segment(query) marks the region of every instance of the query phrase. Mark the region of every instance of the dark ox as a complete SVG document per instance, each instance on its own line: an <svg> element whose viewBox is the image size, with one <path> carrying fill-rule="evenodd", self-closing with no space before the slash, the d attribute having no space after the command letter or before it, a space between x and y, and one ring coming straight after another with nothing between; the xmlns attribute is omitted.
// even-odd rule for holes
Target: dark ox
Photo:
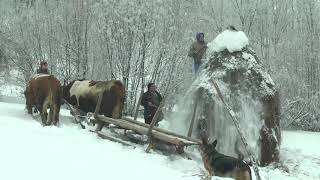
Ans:
<svg viewBox="0 0 320 180"><path fill-rule="evenodd" d="M61 104L62 96L62 88L60 83L58 79L56 79L53 75L43 74L35 74L30 80L27 84L26 91L25 89L26 106L28 113L32 115L32 108L34 107L39 110L41 115L42 125L50 125L53 123L55 126L59 120L59 113ZM48 117L47 109L50 108L49 115L49 120Z"/></svg>
<svg viewBox="0 0 320 180"><path fill-rule="evenodd" d="M124 103L125 91L124 87L121 81L116 80L104 81L80 80L75 80L69 84L64 87L64 99L70 104L74 106L87 113L90 112L94 112L96 107L99 95L102 93L102 99L99 113L107 117L114 118L116 119L121 118ZM96 130L101 130L104 124L100 124Z"/></svg>

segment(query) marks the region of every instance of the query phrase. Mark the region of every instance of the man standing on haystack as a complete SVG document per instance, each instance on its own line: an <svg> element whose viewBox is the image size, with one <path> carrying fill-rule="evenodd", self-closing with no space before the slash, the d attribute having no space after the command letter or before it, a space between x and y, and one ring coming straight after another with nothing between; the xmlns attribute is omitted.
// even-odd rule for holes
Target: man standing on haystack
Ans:
<svg viewBox="0 0 320 180"><path fill-rule="evenodd" d="M194 66L193 68L195 73L197 73L202 63L202 59L204 54L205 53L207 48L207 44L204 40L204 33L200 32L196 34L196 41L192 43L192 44L189 51L188 56L193 58L194 62Z"/></svg>

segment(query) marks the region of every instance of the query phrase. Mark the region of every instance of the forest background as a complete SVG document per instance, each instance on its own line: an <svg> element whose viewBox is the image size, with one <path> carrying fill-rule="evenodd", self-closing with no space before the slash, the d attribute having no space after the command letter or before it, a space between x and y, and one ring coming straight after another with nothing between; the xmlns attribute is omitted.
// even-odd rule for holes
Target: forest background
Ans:
<svg viewBox="0 0 320 180"><path fill-rule="evenodd" d="M183 94L191 83L194 76L192 72L192 60L186 56L190 45L194 41L196 32L204 32L206 41L210 42L229 25L233 25L248 36L251 48L255 50L266 71L270 74L280 92L282 109L281 118L281 125L283 129L296 129L316 131L320 131L320 103L319 99L320 81L320 65L319 61L320 35L320 2L316 0L301 1L297 0L214 0L193 1L189 0L67 0L0 0L0 71L1 83L7 83L25 87L25 83L35 71L40 61L45 61L49 63L50 72L58 77L62 81L69 82L75 79L90 79L99 80L120 79L127 88L125 114L133 116L139 109L138 98L148 82L155 82L160 92L168 97L167 108L169 112L179 98L183 98Z"/></svg>

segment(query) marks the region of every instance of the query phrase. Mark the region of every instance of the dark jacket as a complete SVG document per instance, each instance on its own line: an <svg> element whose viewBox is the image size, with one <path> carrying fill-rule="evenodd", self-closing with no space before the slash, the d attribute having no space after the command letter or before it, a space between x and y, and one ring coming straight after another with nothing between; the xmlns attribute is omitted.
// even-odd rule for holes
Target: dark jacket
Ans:
<svg viewBox="0 0 320 180"><path fill-rule="evenodd" d="M159 105L162 100L162 97L160 93L156 91L155 92L157 96L158 97L153 97L152 93L149 91L148 91L143 94L141 102L141 105L144 106L144 118L147 119L151 118L152 119L156 112ZM151 103L156 106L149 106L149 103L147 102L151 102ZM153 99L155 98L159 98L157 100Z"/></svg>
<svg viewBox="0 0 320 180"><path fill-rule="evenodd" d="M45 74L49 74L49 70L48 69L44 70L46 69L37 69L37 74L41 74L39 73Z"/></svg>
<svg viewBox="0 0 320 180"><path fill-rule="evenodd" d="M202 59L204 54L206 51L207 47L207 43L205 42L196 41L193 43L192 44L188 53L188 56L193 58L194 59L194 63L196 64L200 64L202 63L201 59Z"/></svg>

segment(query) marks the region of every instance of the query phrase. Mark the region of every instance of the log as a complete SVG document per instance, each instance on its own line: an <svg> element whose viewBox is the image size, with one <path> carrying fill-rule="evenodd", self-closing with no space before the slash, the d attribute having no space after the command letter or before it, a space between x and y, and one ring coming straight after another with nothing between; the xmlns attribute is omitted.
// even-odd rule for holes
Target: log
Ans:
<svg viewBox="0 0 320 180"><path fill-rule="evenodd" d="M79 118L80 114L84 114L86 113L81 110L75 107L74 107L70 104L64 99L62 99L62 101L67 107L71 112L72 117L73 116L76 123L81 124L79 125L83 128L81 129L85 129L85 125L83 125L81 120Z"/></svg>
<svg viewBox="0 0 320 180"><path fill-rule="evenodd" d="M114 137L108 135L100 131L97 131L97 135L102 138L105 139L111 140L111 141L120 143L126 146L131 146L135 147L133 145L121 140Z"/></svg>
<svg viewBox="0 0 320 180"><path fill-rule="evenodd" d="M184 136L167 130L165 129L160 128L156 127L153 127L154 130L170 135L185 139L196 143L199 144L203 143L201 141L201 140L189 137ZM150 125L148 124L143 123L124 116L124 117L121 118L132 123L142 126L149 128Z"/></svg>
<svg viewBox="0 0 320 180"><path fill-rule="evenodd" d="M99 120L104 122L113 124L121 127L124 128L132 130L142 134L147 135L148 133L149 128L137 124L131 123L126 120L120 119L114 119L110 118L100 115L97 116L98 120ZM156 129L152 129L152 131L151 132L153 137L162 141L172 144L180 146L191 145L197 145L200 143L192 141L191 141L187 139L175 136L158 131Z"/></svg>

